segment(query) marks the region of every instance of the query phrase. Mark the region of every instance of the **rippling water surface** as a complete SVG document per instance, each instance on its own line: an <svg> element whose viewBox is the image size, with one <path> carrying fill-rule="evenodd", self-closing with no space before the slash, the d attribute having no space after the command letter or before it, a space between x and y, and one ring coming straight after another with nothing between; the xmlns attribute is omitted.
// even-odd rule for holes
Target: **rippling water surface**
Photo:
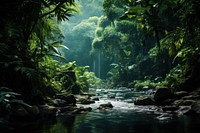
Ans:
<svg viewBox="0 0 200 133"><path fill-rule="evenodd" d="M77 115L78 116L64 117L64 116L54 121L48 120L50 121L41 122L41 121L29 123L25 123L15 132L34 133L199 133L200 129L200 117L190 117L182 115L183 116L178 116L177 114L165 113L160 112L158 107L152 106L135 106L133 103L127 102L127 99L123 98L125 93L121 92L115 92L111 91L110 93L115 94L113 95L119 94L116 96L123 97L120 99L110 99L104 95L109 95L109 92L103 93L101 99L94 104L84 105L85 106L92 107L92 111L88 113ZM102 103L107 103L109 102L113 103L114 109L100 110L96 108ZM132 96L127 98L133 98ZM82 106L81 104L77 106Z"/></svg>

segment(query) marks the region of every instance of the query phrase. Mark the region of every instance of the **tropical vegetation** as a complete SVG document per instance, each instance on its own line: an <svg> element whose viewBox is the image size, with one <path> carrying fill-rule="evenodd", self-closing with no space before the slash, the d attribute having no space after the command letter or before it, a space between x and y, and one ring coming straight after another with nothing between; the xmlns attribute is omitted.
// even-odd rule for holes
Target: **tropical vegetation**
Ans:
<svg viewBox="0 0 200 133"><path fill-rule="evenodd" d="M200 4L200 0L96 0L86 0L82 1L68 0L1 0L0 5L0 75L0 116L7 111L12 111L13 104L19 104L24 106L44 104L48 98L53 98L58 93L70 93L77 94L87 92L90 87L95 88L99 88L103 83L102 78L109 87L123 86L133 88L156 88L162 86L166 86L173 89L173 91L180 90L192 91L200 86L199 80L200 78L200 50L199 46L200 38L200 20L199 16L200 12L199 8Z"/></svg>

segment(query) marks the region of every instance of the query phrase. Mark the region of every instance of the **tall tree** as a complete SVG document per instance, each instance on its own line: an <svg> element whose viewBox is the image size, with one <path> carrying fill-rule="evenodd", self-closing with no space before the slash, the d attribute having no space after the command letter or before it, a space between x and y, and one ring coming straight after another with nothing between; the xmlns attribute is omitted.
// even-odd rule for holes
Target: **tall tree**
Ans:
<svg viewBox="0 0 200 133"><path fill-rule="evenodd" d="M55 48L60 46L59 41L55 42L55 38L59 38L58 36L53 39L50 33L58 31L55 25L56 20L60 21L67 20L72 14L75 10L75 5L74 0L14 0L1 0L0 5L0 15L1 13L0 22L1 20L0 27L0 74L1 72L0 81L0 86L5 86L13 90L23 94L23 96L31 101L32 94L37 94L40 92L38 90L45 87L44 81L44 77L46 77L45 69L41 64L42 61L45 60L45 55L49 56L54 55L59 56L59 51Z"/></svg>

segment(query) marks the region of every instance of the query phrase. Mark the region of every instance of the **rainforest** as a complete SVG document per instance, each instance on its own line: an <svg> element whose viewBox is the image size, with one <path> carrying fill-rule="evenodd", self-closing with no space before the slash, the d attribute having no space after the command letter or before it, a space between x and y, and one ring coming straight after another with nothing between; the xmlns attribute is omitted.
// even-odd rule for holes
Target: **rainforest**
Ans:
<svg viewBox="0 0 200 133"><path fill-rule="evenodd" d="M200 129L200 16L200 0L0 0L0 133L14 133L18 132L33 133L198 133Z"/></svg>

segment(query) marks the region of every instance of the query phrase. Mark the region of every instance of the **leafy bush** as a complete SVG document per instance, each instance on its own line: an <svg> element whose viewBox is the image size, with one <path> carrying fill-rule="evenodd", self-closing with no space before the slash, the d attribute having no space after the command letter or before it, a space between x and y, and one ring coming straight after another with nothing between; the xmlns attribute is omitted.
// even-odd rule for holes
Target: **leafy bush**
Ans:
<svg viewBox="0 0 200 133"><path fill-rule="evenodd" d="M77 66L75 69L76 76L77 78L77 82L81 87L83 92L86 92L90 89L88 88L99 87L101 83L101 79L97 78L93 72L86 71L88 70L86 69L90 67L87 66L81 67L82 66Z"/></svg>
<svg viewBox="0 0 200 133"><path fill-rule="evenodd" d="M168 85L169 86L175 88L179 86L179 85L185 81L184 74L185 76L186 70L187 70L185 65L177 65L177 66L172 69L173 70L170 70L169 74L167 74L165 79Z"/></svg>
<svg viewBox="0 0 200 133"><path fill-rule="evenodd" d="M129 86L133 86L133 88L140 89L148 88L153 89L158 88L156 87L161 87L166 86L166 82L164 81L156 81L156 79L152 80L148 79L143 81L141 80L135 80L134 82L130 83L129 82Z"/></svg>

